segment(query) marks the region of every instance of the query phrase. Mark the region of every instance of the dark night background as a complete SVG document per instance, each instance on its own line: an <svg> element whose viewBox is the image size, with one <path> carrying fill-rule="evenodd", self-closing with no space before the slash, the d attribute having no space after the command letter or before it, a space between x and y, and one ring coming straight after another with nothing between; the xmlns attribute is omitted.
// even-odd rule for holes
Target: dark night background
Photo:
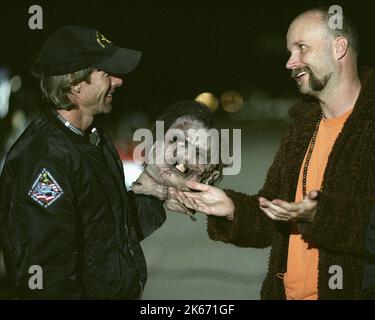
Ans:
<svg viewBox="0 0 375 320"><path fill-rule="evenodd" d="M289 24L296 15L305 9L320 5L342 4L345 13L349 13L357 23L361 38L360 64L373 65L373 32L375 28L375 8L374 1L255 1L130 1L22 1L1 1L1 65L7 66L12 74L21 74L23 81L23 85L37 90L38 86L34 78L29 75L29 67L43 40L49 33L64 25L80 25L96 28L108 38L118 45L143 50L143 61L136 71L125 79L125 90L119 90L114 103L115 107L111 115L105 117L113 117L128 110L144 110L153 117L160 109L177 100L193 98L202 91L210 91L218 95L229 89L238 89L246 87L257 88L267 91L270 96L287 96L296 94L296 88L284 66L288 56L285 47L285 35ZM31 4L39 4L43 9L43 30L30 30L28 26L29 13L28 9Z"/></svg>
<svg viewBox="0 0 375 320"><path fill-rule="evenodd" d="M287 122L286 108L297 95L297 88L285 66L288 56L285 37L289 25L293 18L305 10L322 5L342 5L345 14L349 14L357 26L360 36L359 65L374 66L375 1L275 1L216 1L212 0L192 1L183 0L167 1L121 1L117 0L71 1L60 0L38 1L1 0L0 5L0 76L8 72L8 79L19 74L23 85L9 97L9 112L0 119L0 167L6 151L27 122L38 110L42 101L37 80L28 71L46 36L63 25L78 25L95 28L117 45L143 51L143 59L135 72L125 78L123 87L115 93L112 113L99 116L99 121L115 140L130 140L132 130L149 125L165 106L183 99L192 99L201 92L210 91L218 97L227 90L237 90L243 95L245 102L241 112L229 114L220 108L214 115L225 128L242 128L242 161L241 174L225 178L221 186L249 193L256 192L262 184L264 177L277 149L279 140L286 128ZM149 267L149 281L144 295L145 299L254 299L259 297L260 285L266 269L268 251L230 247L208 240L205 218L201 215L195 225L184 216L170 214L163 228L143 243ZM43 30L29 30L28 23L30 16L28 10L31 5L40 5L43 10ZM0 295L1 299L1 264L0 260ZM0 105L4 94L0 90Z"/></svg>

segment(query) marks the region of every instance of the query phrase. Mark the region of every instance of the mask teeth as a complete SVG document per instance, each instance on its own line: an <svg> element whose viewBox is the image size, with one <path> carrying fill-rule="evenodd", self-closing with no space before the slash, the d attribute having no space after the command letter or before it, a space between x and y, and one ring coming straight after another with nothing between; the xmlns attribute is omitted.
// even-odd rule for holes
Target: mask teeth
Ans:
<svg viewBox="0 0 375 320"><path fill-rule="evenodd" d="M183 173L184 173L186 169L185 170L185 165L183 164L176 164L175 167L176 169Z"/></svg>

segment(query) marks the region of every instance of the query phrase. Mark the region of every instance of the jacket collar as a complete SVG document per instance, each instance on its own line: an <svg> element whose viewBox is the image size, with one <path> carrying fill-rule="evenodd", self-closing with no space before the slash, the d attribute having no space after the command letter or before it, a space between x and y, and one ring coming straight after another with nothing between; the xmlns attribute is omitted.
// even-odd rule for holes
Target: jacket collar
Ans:
<svg viewBox="0 0 375 320"><path fill-rule="evenodd" d="M72 142L83 145L91 145L90 139L88 134L84 133L81 135L74 132L72 130L65 126L63 122L59 119L54 111L53 106L48 105L46 106L45 106L42 112L42 117L50 123L55 127L61 131L66 135L67 135ZM95 127L92 124L86 131L86 132L90 132L91 129Z"/></svg>

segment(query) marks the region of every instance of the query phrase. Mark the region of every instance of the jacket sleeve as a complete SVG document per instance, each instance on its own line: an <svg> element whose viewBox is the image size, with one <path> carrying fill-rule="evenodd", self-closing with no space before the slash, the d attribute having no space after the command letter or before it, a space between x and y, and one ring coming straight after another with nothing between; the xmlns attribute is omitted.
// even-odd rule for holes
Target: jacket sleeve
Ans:
<svg viewBox="0 0 375 320"><path fill-rule="evenodd" d="M128 195L129 200L132 204L133 210L131 210L133 214L133 223L135 226L138 238L140 241L146 238L150 235L156 230L165 222L166 218L166 213L163 204L164 203L155 197L141 194L136 194L129 190Z"/></svg>
<svg viewBox="0 0 375 320"><path fill-rule="evenodd" d="M258 195L252 195L252 196L231 190L225 190L228 197L231 198L235 206L234 217L232 221L220 217L210 216L208 218L208 234L211 239L233 244L242 247L264 248L271 245L272 237L272 220L267 217L258 207Z"/></svg>
<svg viewBox="0 0 375 320"><path fill-rule="evenodd" d="M70 185L65 171L54 164L46 155L44 160L39 162L18 160L23 162L22 166L6 164L1 177L0 186L0 228L7 273L12 285L12 295L18 298L27 299L37 299L80 298L81 290L76 270L77 266L77 249L74 244L76 233L76 222L77 218Z"/></svg>
<svg viewBox="0 0 375 320"><path fill-rule="evenodd" d="M256 195L249 195L231 190L224 190L230 199L231 198L235 206L234 217L231 222L224 218L208 216L208 234L211 239L233 244L242 247L248 247L263 248L271 245L274 227L274 222L269 218L259 209L258 198L261 196L271 199L278 197L280 188L281 164L285 162L284 158L288 148L290 139L292 135L292 126L286 135L281 141L281 145L277 153L273 163L268 172L264 186Z"/></svg>
<svg viewBox="0 0 375 320"><path fill-rule="evenodd" d="M316 214L312 223L299 223L298 226L304 240L321 248L339 253L357 255L363 257L364 253L365 237L366 228L368 223L371 210L375 202L375 198L357 197L353 197L349 198L339 194L325 192L323 191L319 197Z"/></svg>

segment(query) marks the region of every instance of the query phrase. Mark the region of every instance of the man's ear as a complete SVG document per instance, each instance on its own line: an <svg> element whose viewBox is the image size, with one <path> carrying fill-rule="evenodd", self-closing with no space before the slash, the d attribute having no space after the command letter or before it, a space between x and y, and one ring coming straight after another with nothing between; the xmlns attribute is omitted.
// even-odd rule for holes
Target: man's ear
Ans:
<svg viewBox="0 0 375 320"><path fill-rule="evenodd" d="M336 38L334 46L336 59L339 60L341 59L347 54L349 43L347 39L343 37L340 37Z"/></svg>

